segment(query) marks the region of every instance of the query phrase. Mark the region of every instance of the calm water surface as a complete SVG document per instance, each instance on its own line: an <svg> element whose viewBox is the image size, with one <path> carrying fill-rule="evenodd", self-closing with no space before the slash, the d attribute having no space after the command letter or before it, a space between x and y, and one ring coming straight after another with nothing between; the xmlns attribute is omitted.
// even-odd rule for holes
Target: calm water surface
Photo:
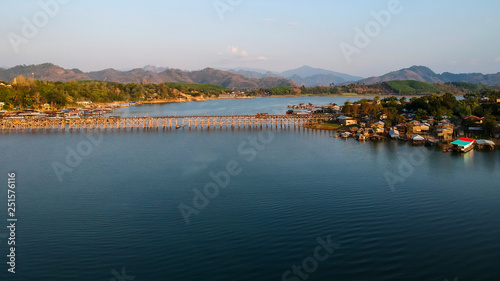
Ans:
<svg viewBox="0 0 500 281"><path fill-rule="evenodd" d="M17 172L17 260L15 276L7 275L5 226L0 228L1 280L133 280L210 280L454 280L499 280L500 243L500 152L474 152L465 155L445 154L433 149L418 148L395 142L367 143L330 138L330 133L292 128L288 130L194 130L105 132L92 135L94 144L83 133L0 134L1 170L6 183L8 170ZM257 112L280 113L286 111L286 105L302 102L325 103L346 101L332 98L234 100L136 107L115 112L123 116L209 114L252 114ZM194 208L193 197L214 179L210 176L227 170L228 162L240 173L227 178L227 186L197 204L206 206L190 216L188 225L179 210L180 203ZM331 254L321 248L322 262L314 258L315 249L329 239L338 246ZM59 180L53 167L54 162L71 168ZM282 276L295 265L302 267L304 260L309 273L302 268L300 273ZM85 152L81 160L69 157L70 151ZM6 218L6 207L1 207L2 216ZM5 184L0 194L7 195Z"/></svg>
<svg viewBox="0 0 500 281"><path fill-rule="evenodd" d="M276 98L237 99L223 99L199 102L185 103L162 104L156 105L140 105L116 110L112 115L125 117L142 116L166 116L170 115L177 116L204 115L241 115L262 113L277 114L285 114L288 109L286 105L296 105L300 103L312 103L316 105L326 105L330 102L336 103L342 105L348 100L353 102L362 99L359 97L289 97Z"/></svg>

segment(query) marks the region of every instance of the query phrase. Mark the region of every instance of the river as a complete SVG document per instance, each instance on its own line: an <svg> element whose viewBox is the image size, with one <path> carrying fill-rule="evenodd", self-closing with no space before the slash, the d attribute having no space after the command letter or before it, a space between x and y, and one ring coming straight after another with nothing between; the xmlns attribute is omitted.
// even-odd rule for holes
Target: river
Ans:
<svg viewBox="0 0 500 281"><path fill-rule="evenodd" d="M16 275L7 272L7 228L0 227L1 280L349 280L499 280L500 242L500 152L473 152L461 155L394 142L361 142L331 138L331 132L292 128L288 129L182 130L42 133L7 133L0 135L1 170L5 183L0 189L4 196L1 214L7 219L7 181L9 172L16 172ZM253 114L261 112L283 115L288 104L308 103L325 104L332 102L343 104L348 98L264 98L245 100L219 100L190 103L138 106L118 110L112 115L127 116L204 115Z"/></svg>

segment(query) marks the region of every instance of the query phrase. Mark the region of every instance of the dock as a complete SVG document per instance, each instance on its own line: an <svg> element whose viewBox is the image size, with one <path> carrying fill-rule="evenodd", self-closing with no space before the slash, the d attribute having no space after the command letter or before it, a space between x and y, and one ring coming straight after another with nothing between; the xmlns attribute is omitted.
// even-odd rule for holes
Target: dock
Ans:
<svg viewBox="0 0 500 281"><path fill-rule="evenodd" d="M492 141L481 139L476 141L476 145L479 150L494 150L495 148L495 143Z"/></svg>

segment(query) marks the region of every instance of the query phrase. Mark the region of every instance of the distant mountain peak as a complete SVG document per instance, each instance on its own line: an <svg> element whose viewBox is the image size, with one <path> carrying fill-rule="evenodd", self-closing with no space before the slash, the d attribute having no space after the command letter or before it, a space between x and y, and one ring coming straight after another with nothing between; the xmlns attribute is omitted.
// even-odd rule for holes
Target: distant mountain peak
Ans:
<svg viewBox="0 0 500 281"><path fill-rule="evenodd" d="M281 73L280 76L291 79L302 85L309 86L329 85L329 84L333 83L337 84L341 83L357 81L364 78L342 73L336 72L324 69L316 68L306 65L304 65L296 69L286 71Z"/></svg>
<svg viewBox="0 0 500 281"><path fill-rule="evenodd" d="M301 70L306 69L307 70L312 69L316 69L318 68L313 68L313 67L306 65L304 65L298 68L299 69L303 69Z"/></svg>
<svg viewBox="0 0 500 281"><path fill-rule="evenodd" d="M416 72L425 73L427 75L436 75L436 73L428 67L426 66L417 66L415 65L407 69Z"/></svg>
<svg viewBox="0 0 500 281"><path fill-rule="evenodd" d="M425 69L424 70L432 71L429 67L420 65L414 65L406 69L417 70Z"/></svg>
<svg viewBox="0 0 500 281"><path fill-rule="evenodd" d="M160 73L170 68L164 67L159 67L151 65L148 65L142 68L145 71L149 71L157 73Z"/></svg>

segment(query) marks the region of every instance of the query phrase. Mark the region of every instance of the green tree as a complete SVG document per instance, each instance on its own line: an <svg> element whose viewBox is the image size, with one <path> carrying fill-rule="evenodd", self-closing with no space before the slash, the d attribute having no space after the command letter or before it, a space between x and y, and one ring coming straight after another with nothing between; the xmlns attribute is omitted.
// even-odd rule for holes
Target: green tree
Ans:
<svg viewBox="0 0 500 281"><path fill-rule="evenodd" d="M420 120L424 119L429 115L427 111L421 108L420 107L417 111L415 118L418 120Z"/></svg>
<svg viewBox="0 0 500 281"><path fill-rule="evenodd" d="M491 115L487 115L484 120L483 123L483 127L485 130L485 131L488 136L491 136L492 131L494 130L497 125L497 124L495 116Z"/></svg>
<svg viewBox="0 0 500 281"><path fill-rule="evenodd" d="M478 105L478 106L475 107L472 113L473 113L473 115L480 117L484 117L484 111L482 107Z"/></svg>

